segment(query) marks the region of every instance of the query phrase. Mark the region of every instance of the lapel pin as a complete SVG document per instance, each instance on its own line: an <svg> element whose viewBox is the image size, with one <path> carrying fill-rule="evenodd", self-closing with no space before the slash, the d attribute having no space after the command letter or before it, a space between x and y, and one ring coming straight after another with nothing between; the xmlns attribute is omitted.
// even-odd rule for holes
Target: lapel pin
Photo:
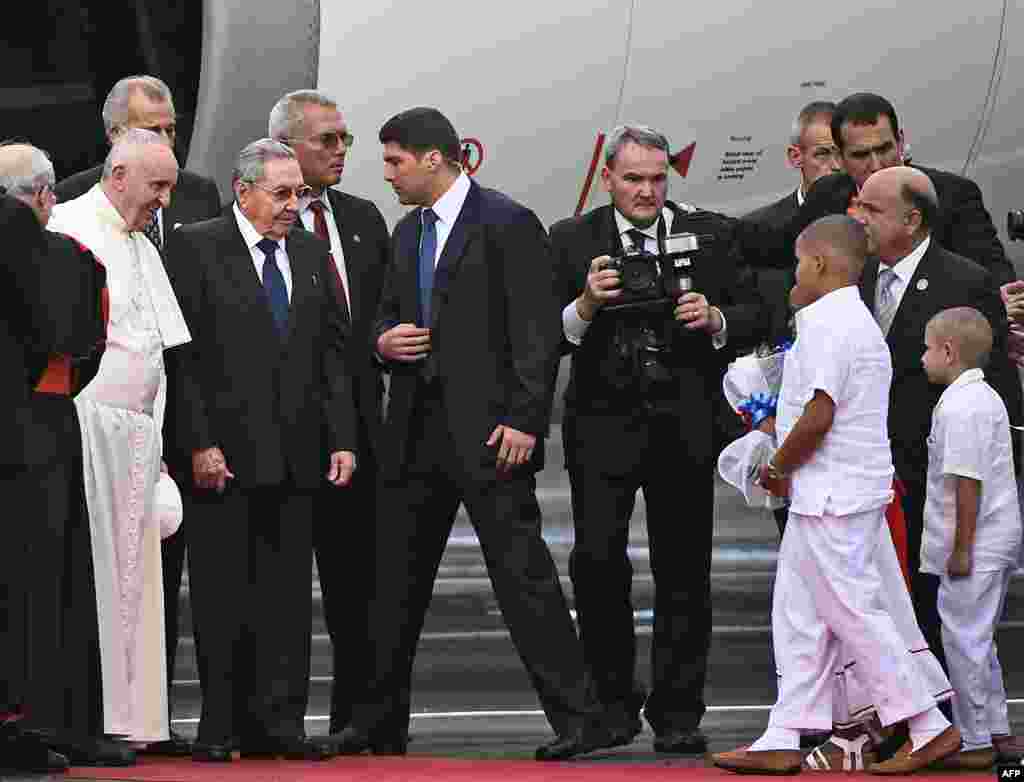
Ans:
<svg viewBox="0 0 1024 782"><path fill-rule="evenodd" d="M353 241L357 243L361 242L361 237L357 234L353 234Z"/></svg>
<svg viewBox="0 0 1024 782"><path fill-rule="evenodd" d="M311 276L311 280L312 284L314 287L318 287L319 283L318 275L314 272Z"/></svg>
<svg viewBox="0 0 1024 782"><path fill-rule="evenodd" d="M929 283L927 278L922 278L917 281L916 285L917 291L924 291L929 287Z"/></svg>

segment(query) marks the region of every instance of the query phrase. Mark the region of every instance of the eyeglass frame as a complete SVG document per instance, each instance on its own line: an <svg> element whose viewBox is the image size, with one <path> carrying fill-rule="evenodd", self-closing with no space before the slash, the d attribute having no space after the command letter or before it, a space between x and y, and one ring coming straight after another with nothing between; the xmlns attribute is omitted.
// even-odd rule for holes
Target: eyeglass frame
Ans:
<svg viewBox="0 0 1024 782"><path fill-rule="evenodd" d="M319 145L326 149L338 148L339 144L344 144L345 149L351 148L354 143L354 135L347 130L343 133L339 133L335 131L327 132L315 136L299 137L285 137L289 141L304 141L309 142L315 139ZM325 143L322 139L326 136L333 136L336 140L330 144Z"/></svg>
<svg viewBox="0 0 1024 782"><path fill-rule="evenodd" d="M313 189L307 185L303 185L298 188L287 188L289 191L289 196L282 198L276 191L286 189L284 185L272 189L257 182L251 182L242 180L244 184L260 189L269 194L277 203L287 203L293 196L300 201L312 195Z"/></svg>

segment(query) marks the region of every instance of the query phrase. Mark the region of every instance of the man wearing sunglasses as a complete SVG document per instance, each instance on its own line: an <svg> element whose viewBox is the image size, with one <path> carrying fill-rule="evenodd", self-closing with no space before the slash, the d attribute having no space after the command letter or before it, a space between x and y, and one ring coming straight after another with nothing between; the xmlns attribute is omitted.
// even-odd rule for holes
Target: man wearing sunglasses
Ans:
<svg viewBox="0 0 1024 782"><path fill-rule="evenodd" d="M310 193L298 202L300 225L330 243L328 286L341 319L349 325L352 333L346 344L346 366L351 376L356 413L359 468L349 486L340 491L327 487L319 493L314 518L314 543L325 619L333 650L333 678L329 733L337 733L350 723L353 704L369 671L367 623L374 576L377 461L375 451L383 385L379 364L371 354L371 332L389 254L389 234L383 217L373 202L336 189L354 139L335 100L316 90L301 90L285 94L269 113L269 136L292 147Z"/></svg>

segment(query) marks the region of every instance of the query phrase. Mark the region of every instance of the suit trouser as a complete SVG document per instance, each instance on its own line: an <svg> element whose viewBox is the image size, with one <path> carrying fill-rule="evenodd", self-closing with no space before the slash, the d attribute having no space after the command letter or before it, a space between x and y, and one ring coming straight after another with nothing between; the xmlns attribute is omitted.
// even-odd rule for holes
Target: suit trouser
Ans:
<svg viewBox="0 0 1024 782"><path fill-rule="evenodd" d="M373 596L376 558L376 483L378 479L376 465L365 434L361 439L358 467L349 486L344 488L326 487L317 493L313 530L313 542L322 594L324 617L332 647L333 667L329 732L338 732L351 721L354 706L360 701L373 662L369 640L369 611Z"/></svg>
<svg viewBox="0 0 1024 782"><path fill-rule="evenodd" d="M169 692L173 692L173 686L176 656L179 639L180 593L184 567L186 547L186 537L185 524L189 515L189 504L183 493L184 517L180 527L174 534L161 541L161 555L162 563L167 670L167 677ZM187 476L185 480L192 481L191 476ZM176 478L176 482L181 486L182 482ZM167 704L171 708L170 696Z"/></svg>
<svg viewBox="0 0 1024 782"><path fill-rule="evenodd" d="M942 635L955 694L953 701L954 720L963 737L965 751L992 746L991 736L1010 734L1007 707L1007 700L995 637L996 626L1003 613L1007 591L1013 568L992 572L974 572L966 578L953 580L946 576L942 576L938 596L938 611L942 620Z"/></svg>
<svg viewBox="0 0 1024 782"><path fill-rule="evenodd" d="M198 740L203 743L226 744L236 738L257 745L262 738L294 738L304 735L304 718L308 699L311 635L312 492L302 492L287 486L247 489L229 485L222 496L213 491L193 491L193 521L189 528L190 587L199 672L203 698Z"/></svg>
<svg viewBox="0 0 1024 782"><path fill-rule="evenodd" d="M902 501L907 533L907 562L911 585L911 597L918 624L925 639L944 671L948 672L941 632L941 622L937 608L939 584L939 576L920 572L921 550L924 523L923 518L926 487L924 482L906 478L897 469L898 475L903 482L906 491Z"/></svg>
<svg viewBox="0 0 1024 782"><path fill-rule="evenodd" d="M420 401L414 413L407 469L399 481L384 482L378 497L378 567L376 594L370 621L375 668L366 696L353 721L380 740L403 740L408 730L413 661L439 565L460 503L464 503L478 537L500 610L550 723L559 735L574 730L585 717L588 708L581 650L553 560L541 534L541 519L533 473L517 472L507 478L481 481L469 476L455 453L443 400L435 396ZM481 445L491 433L483 432Z"/></svg>
<svg viewBox="0 0 1024 782"><path fill-rule="evenodd" d="M651 692L643 711L656 733L696 728L705 712L704 693L711 626L710 573L714 507L713 464L693 456L702 449L683 437L677 415L634 418L633 424L647 430L637 442L644 443L623 474L610 474L602 465L603 454L578 453L570 471L575 533L570 569L586 663L599 699L612 718L635 717L643 701L635 696L636 643L631 592L633 570L627 552L630 522L638 489L644 492L651 567L655 588ZM616 448L614 433L607 440Z"/></svg>
<svg viewBox="0 0 1024 782"><path fill-rule="evenodd" d="M828 730L833 722L834 672L843 648L857 660L858 676L869 692L883 726L888 725L929 710L936 702L908 653L892 619L881 606L879 592L882 586L875 555L884 519L883 507L870 511L842 516L808 517L791 511L779 555L772 607L773 644L778 672L778 698L772 710L769 725L791 729Z"/></svg>

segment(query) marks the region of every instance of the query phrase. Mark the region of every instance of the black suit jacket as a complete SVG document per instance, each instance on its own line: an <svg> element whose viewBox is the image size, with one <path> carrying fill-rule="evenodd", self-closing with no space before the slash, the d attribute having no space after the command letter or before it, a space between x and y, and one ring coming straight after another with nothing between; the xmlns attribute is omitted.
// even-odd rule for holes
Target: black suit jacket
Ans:
<svg viewBox="0 0 1024 782"><path fill-rule="evenodd" d="M178 224L185 225L219 216L222 207L217 186L213 180L183 169L179 173L178 180L172 194L170 204L162 215L164 244L168 242L168 236ZM54 187L59 202L64 202L81 196L99 182L102 174L102 166L98 166L65 178Z"/></svg>
<svg viewBox="0 0 1024 782"><path fill-rule="evenodd" d="M788 253L773 264L773 268L745 265L744 270L760 293L764 306L764 317L769 331L768 341L774 343L789 336L789 324L791 313L789 294L795 283L795 259ZM764 225L782 231L796 217L800 209L797 197L798 190L793 192L775 202L748 213L742 220Z"/></svg>
<svg viewBox="0 0 1024 782"><path fill-rule="evenodd" d="M989 273L979 265L944 249L933 239L904 294L893 320L887 338L892 355L893 378L890 396L889 427L897 476L923 485L928 465L927 439L931 426L931 415L944 388L929 383L921 364L925 326L932 316L949 307L971 306L985 314L993 327L994 343L989 364L985 371L987 380L1000 395L1007 407L1011 423L1019 424L1021 420L1022 393L1019 377L1006 352L1008 326L1005 310ZM874 313L878 268L878 261L870 261L865 268L860 287L862 298Z"/></svg>
<svg viewBox="0 0 1024 782"><path fill-rule="evenodd" d="M426 360L413 365L390 363L391 380L388 409L381 442L385 476L399 478L407 460L407 447L417 391L424 378L440 382L458 457L469 477L485 481L495 478L496 449L484 446L496 425L503 424L538 437L531 468L540 469L543 459L542 441L548 431L561 328L546 234L535 213L499 192L471 183L469 193L445 245L434 275L432 301L432 352ZM398 323L416 323L419 310L418 251L421 220L418 208L400 220L393 234L392 253L373 337L374 350L378 336Z"/></svg>
<svg viewBox="0 0 1024 782"><path fill-rule="evenodd" d="M721 309L728 328L728 345L716 351L707 332L693 332L671 320L672 345L670 361L678 391L674 396L681 426L688 428L692 452L708 459L712 455L711 425L720 396L722 372L740 344L752 345L763 333L760 299L752 285L740 276L738 252L732 231L735 221L707 212L691 214L670 202L674 217L668 232L714 233L720 240L694 257L692 274L695 291L703 293L711 304ZM615 356L614 335L618 315L600 310L578 348L562 338L563 350L573 353L570 377L566 392L563 436L566 440L567 466L572 466L575 451L583 454L598 447L603 466L613 464L618 456L628 460L630 448L618 448L609 428L601 423L610 415L628 416L644 402L635 393L612 382L610 367L621 365ZM611 204L554 224L551 230L560 311L582 293L592 259L603 254L616 255L623 251ZM657 323L668 323L673 316L668 311Z"/></svg>
<svg viewBox="0 0 1024 782"><path fill-rule="evenodd" d="M360 425L360 449L375 448L379 433L383 386L380 366L371 347L372 334L384 278L390 255L390 239L384 219L374 202L329 188L328 194L341 241L348 280L351 312L345 302L339 302L332 292L339 314L348 321L350 335L347 341L345 363L352 380L353 394Z"/></svg>
<svg viewBox="0 0 1024 782"><path fill-rule="evenodd" d="M285 242L293 279L288 334L283 341L277 334L262 284L233 214L180 228L168 237L166 261L171 281L192 335L192 341L169 352L175 368L170 376L178 410L176 442L189 453L216 445L221 449L240 486L247 488L280 484L290 476L298 488L313 489L323 484L331 451L356 450L354 416L349 377L344 367L344 332L328 290L328 244L300 228L292 231Z"/></svg>
<svg viewBox="0 0 1024 782"><path fill-rule="evenodd" d="M984 205L981 192L976 183L964 177L952 173L919 166L914 166L931 178L939 200L939 220L931 229L932 239L949 251L973 261L989 272L996 287L1018 278L1015 270L1008 258L989 214ZM845 213L856 190L855 181L846 173L836 173L820 179L810 189L800 218L801 229L823 215Z"/></svg>

